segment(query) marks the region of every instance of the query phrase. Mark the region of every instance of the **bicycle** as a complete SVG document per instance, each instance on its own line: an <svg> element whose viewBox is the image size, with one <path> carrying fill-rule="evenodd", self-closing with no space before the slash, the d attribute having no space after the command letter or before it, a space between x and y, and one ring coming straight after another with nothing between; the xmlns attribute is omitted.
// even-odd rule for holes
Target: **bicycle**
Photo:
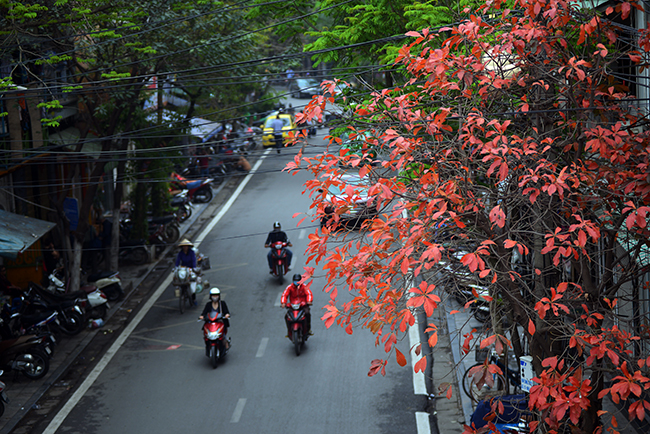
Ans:
<svg viewBox="0 0 650 434"><path fill-rule="evenodd" d="M476 356L477 363L471 366L464 374L462 380L462 385L464 393L473 401L477 403L482 400L490 397L510 394L510 389L515 393L521 390L521 379L519 369L515 370L505 366L494 350L491 350L489 356L489 363L497 366L503 374L492 373L492 385L488 384L483 384L479 389L473 377L480 372L480 368L486 364L479 360L484 360L488 356L485 351L477 351Z"/></svg>

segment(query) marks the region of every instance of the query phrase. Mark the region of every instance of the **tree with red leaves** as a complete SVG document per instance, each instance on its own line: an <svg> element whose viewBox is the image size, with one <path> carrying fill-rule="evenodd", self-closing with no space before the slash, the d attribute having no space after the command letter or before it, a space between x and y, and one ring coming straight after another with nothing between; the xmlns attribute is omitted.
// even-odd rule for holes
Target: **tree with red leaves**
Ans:
<svg viewBox="0 0 650 434"><path fill-rule="evenodd" d="M473 346L492 347L500 354L531 355L536 377L528 398L535 432L616 432L622 418L603 410L604 398L622 406L627 418L642 420L650 409L648 290L650 255L647 222L650 209L649 140L647 129L648 102L641 77L650 49L648 30L634 30L631 19L639 5L626 2L598 10L563 1L517 0L514 4L489 1L460 24L433 31L410 32L411 42L402 48L397 63L406 79L402 86L374 92L363 100L349 101L347 127L351 136L364 142L362 155L338 147L341 140L331 136L328 151L311 158L300 153L286 169L308 168L315 176L307 184L316 218L327 223L310 237L308 251L312 274L324 270L331 299L322 318L328 327L336 323L352 333L354 324L369 330L401 366L407 361L394 345L422 310L429 317L445 297L464 287L486 288L491 317L489 332L466 335L464 349L467 354ZM359 203L359 197L368 197L360 232L351 230L342 217ZM313 97L301 120L321 119L332 97ZM343 168L351 166L367 184L347 184ZM369 375L385 372L387 360L373 360ZM429 345L435 346L437 325L431 321ZM346 193L333 199L326 191L333 186ZM482 379L496 371L487 360ZM339 290L347 290L352 296L341 303ZM332 94L336 84L327 81L322 86ZM427 359L423 359L414 369L423 371Z"/></svg>

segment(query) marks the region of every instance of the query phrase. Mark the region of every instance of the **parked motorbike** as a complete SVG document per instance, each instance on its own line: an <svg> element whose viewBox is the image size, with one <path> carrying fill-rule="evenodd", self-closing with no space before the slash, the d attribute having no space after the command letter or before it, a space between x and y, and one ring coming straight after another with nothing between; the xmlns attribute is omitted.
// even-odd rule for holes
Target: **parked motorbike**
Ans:
<svg viewBox="0 0 650 434"><path fill-rule="evenodd" d="M5 391L5 383L0 381L0 418L4 413L5 407L5 403L8 403L9 401ZM0 377L3 373L2 369L0 370Z"/></svg>
<svg viewBox="0 0 650 434"><path fill-rule="evenodd" d="M272 269L273 275L277 277L279 282L282 282L285 274L289 271L288 257L287 253L286 248L288 244L284 242L279 241L271 244L272 254L272 259L273 267Z"/></svg>
<svg viewBox="0 0 650 434"><path fill-rule="evenodd" d="M100 291L104 293L109 301L118 301L124 294L120 279L119 272L109 271L100 271L86 277L86 281L95 285Z"/></svg>
<svg viewBox="0 0 650 434"><path fill-rule="evenodd" d="M32 314L26 314L20 313L23 307L24 301L20 300L20 306L5 304L0 315L0 337L3 339L12 339L24 335L29 335L48 336L52 348L56 343L56 339L54 336L52 327L56 326L58 313L53 309Z"/></svg>
<svg viewBox="0 0 650 434"><path fill-rule="evenodd" d="M307 340L309 335L309 330L307 330L305 306L307 305L303 302L299 303L292 303L285 316L285 320L289 332L288 337L293 343L295 348L296 356L300 355L302 348Z"/></svg>
<svg viewBox="0 0 650 434"><path fill-rule="evenodd" d="M187 193L188 190L178 191L178 193L171 198L170 207L177 208L176 214L179 224L185 221L192 215L192 205Z"/></svg>
<svg viewBox="0 0 650 434"><path fill-rule="evenodd" d="M26 314L32 314L38 312L53 310L57 311L57 318L56 323L61 332L68 335L75 335L80 333L85 327L85 315L82 309L85 293L82 291L72 294L67 294L61 295L52 293L46 290L31 281L25 293Z"/></svg>
<svg viewBox="0 0 650 434"><path fill-rule="evenodd" d="M187 190L190 201L198 203L207 203L211 201L213 197L212 187L211 189L212 178L208 178L196 180L190 180L172 171L171 180L172 189L177 190Z"/></svg>
<svg viewBox="0 0 650 434"><path fill-rule="evenodd" d="M22 372L27 378L34 379L39 379L45 376L49 369L49 357L44 349L43 344L46 338L33 335L25 335L14 339L4 340L0 343L0 368L7 371L14 370Z"/></svg>
<svg viewBox="0 0 650 434"><path fill-rule="evenodd" d="M224 323L224 319L221 313L214 312L210 312L204 320L203 332L206 349L206 354L210 359L213 369L217 367L218 363L223 360L228 351L226 344L226 339L230 342L226 335L226 331Z"/></svg>
<svg viewBox="0 0 650 434"><path fill-rule="evenodd" d="M106 294L95 285L82 285L79 291L69 292L67 287L61 279L63 277L53 272L48 278L50 283L46 291L60 297L51 301L57 302L60 300L77 300L88 318L103 318L108 310L108 298ZM42 288L38 287L34 290L38 292ZM122 290L120 285L120 292Z"/></svg>
<svg viewBox="0 0 650 434"><path fill-rule="evenodd" d="M150 228L154 225L158 231L162 225L162 231L161 235L164 242L168 244L172 244L176 242L180 237L180 224L177 219L175 215L172 214L164 216L158 217L153 217L149 219Z"/></svg>

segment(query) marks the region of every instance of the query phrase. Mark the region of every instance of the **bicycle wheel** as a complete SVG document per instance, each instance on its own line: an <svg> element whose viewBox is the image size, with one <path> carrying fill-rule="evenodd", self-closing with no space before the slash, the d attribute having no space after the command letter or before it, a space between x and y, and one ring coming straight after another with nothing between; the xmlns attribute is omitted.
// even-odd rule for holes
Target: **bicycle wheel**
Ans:
<svg viewBox="0 0 650 434"><path fill-rule="evenodd" d="M505 392L505 378L500 374L494 374L492 375L494 383L492 386L485 384L480 388L477 387L473 377L470 377L470 371L474 368L484 365L481 363L477 363L465 371L462 380L462 385L464 393L471 399L476 402L496 396L503 395ZM481 375L477 371L476 375Z"/></svg>

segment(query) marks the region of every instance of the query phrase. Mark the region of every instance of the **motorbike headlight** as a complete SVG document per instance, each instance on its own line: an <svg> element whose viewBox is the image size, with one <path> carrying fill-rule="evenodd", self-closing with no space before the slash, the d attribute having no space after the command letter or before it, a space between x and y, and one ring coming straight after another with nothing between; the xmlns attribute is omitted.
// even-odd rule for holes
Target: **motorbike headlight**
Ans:
<svg viewBox="0 0 650 434"><path fill-rule="evenodd" d="M214 340L218 339L221 334L219 331L211 331L207 333L207 338L210 340Z"/></svg>
<svg viewBox="0 0 650 434"><path fill-rule="evenodd" d="M300 308L300 304L291 304L292 309L297 310Z"/></svg>

